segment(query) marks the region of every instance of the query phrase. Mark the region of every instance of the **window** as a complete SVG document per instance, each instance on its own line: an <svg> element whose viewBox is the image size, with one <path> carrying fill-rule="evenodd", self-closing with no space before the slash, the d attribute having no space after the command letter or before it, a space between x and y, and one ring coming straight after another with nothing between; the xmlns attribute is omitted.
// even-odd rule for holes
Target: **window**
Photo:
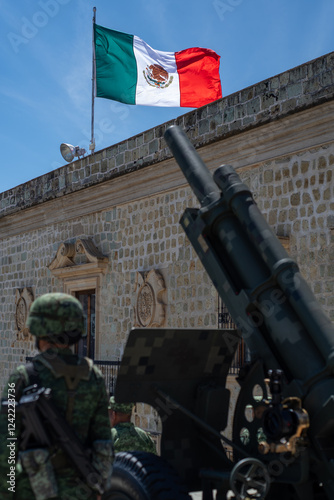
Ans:
<svg viewBox="0 0 334 500"><path fill-rule="evenodd" d="M96 319L95 310L96 298L95 289L79 291L78 290L75 294L76 297L80 302L83 308L85 319L85 328L87 336L80 340L76 347L76 352L81 356L85 356L94 359L95 357L95 347Z"/></svg>
<svg viewBox="0 0 334 500"><path fill-rule="evenodd" d="M95 246L91 239L85 239L81 238L71 242L65 242L61 243L53 260L48 267L54 277L63 282L63 291L78 298L82 305L85 313L85 323L87 331L87 337L80 342L77 347L77 351L79 355L100 359L101 353L101 317L102 313L101 302L102 298L101 295L103 275L108 271L108 258L101 253Z"/></svg>

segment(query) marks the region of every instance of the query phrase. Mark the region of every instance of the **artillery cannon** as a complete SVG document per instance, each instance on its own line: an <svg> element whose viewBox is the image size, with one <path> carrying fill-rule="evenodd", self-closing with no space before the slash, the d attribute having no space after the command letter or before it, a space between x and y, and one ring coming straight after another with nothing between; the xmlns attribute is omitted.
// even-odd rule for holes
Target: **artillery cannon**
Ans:
<svg viewBox="0 0 334 500"><path fill-rule="evenodd" d="M333 500L334 493L334 328L301 275L297 265L288 255L262 216L249 190L230 165L221 165L212 176L181 129L173 125L166 131L165 139L201 205L199 209L186 209L180 222L218 292L237 326L237 330L193 330L135 329L130 332L117 381L115 397L121 402L140 401L153 406L160 414L163 424L161 455L177 472L186 486L167 496L145 494L142 498L189 498L186 492L203 491L203 500L211 500L215 489L217 499L224 499L231 488L237 499L253 498L275 500ZM226 388L226 378L241 334L251 352L251 362L239 375L240 392L233 415L233 435L230 441L221 434L227 423L230 393ZM225 444L233 448L233 461L227 456Z"/></svg>

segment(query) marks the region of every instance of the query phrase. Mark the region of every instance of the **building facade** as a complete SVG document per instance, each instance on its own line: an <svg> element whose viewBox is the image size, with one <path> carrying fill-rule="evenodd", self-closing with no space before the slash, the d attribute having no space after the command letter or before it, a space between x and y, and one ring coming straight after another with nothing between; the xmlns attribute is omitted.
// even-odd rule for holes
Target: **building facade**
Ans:
<svg viewBox="0 0 334 500"><path fill-rule="evenodd" d="M179 224L184 209L198 204L164 141L163 133L170 124L176 123L184 129L211 171L223 163L232 164L251 190L260 209L274 231L295 260L330 318L334 321L334 265L333 260L334 210L334 52L179 117L174 121L163 124L0 194L0 381L1 387L12 370L35 352L33 340L24 324L32 301L45 292L63 291L76 295L87 310L88 341L79 347L80 351L98 360L115 361L121 358L129 331L133 327L161 327L210 328L219 326L220 303L217 294ZM156 430L156 415L148 409L139 407L137 421L146 429Z"/></svg>

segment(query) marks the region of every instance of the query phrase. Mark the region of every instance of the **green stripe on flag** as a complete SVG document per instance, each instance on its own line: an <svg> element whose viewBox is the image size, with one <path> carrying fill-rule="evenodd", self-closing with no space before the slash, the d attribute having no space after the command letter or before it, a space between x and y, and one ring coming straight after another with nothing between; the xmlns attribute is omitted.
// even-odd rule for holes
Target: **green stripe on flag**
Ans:
<svg viewBox="0 0 334 500"><path fill-rule="evenodd" d="M96 69L96 96L110 99L129 104L135 104L136 89L137 81L137 67L133 47L133 35L128 34L105 28L95 24L95 47Z"/></svg>

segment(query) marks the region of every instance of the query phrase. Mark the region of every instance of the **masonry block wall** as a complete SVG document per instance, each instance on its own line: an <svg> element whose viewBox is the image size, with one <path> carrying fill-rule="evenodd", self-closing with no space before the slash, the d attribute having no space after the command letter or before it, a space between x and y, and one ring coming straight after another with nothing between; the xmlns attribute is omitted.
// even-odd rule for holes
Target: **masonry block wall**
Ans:
<svg viewBox="0 0 334 500"><path fill-rule="evenodd" d="M252 175L245 178L246 184L251 185L260 182L259 189L255 193L258 206L277 235L289 237L289 253L297 261L303 275L308 282L330 318L334 321L334 269L333 265L334 221L334 188L333 184L334 156L334 143L325 146L282 158L278 158L262 167L257 171L252 171Z"/></svg>
<svg viewBox="0 0 334 500"><path fill-rule="evenodd" d="M218 327L217 294L179 224L179 220L185 208L198 205L169 152L162 137L168 122L134 137L0 194L0 386L4 384L10 372L28 356L35 353L33 340L18 329L18 291L31 290L35 298L44 293L64 290L64 281L48 269L62 243L72 243L79 239L89 239L108 260L108 266L101 278L98 311L100 318L96 359L111 360L121 358L129 330L136 324L138 278L142 279L153 270L161 275L165 290L160 326L195 328ZM334 267L333 260L334 218L334 183L333 176L334 154L333 124L334 54L330 54L180 117L175 121L184 128L211 170L223 163L232 163L243 180L251 189L260 209L275 233L287 243L290 254L298 263L302 272L329 316L334 321ZM145 408L136 417L145 429L156 429L156 416Z"/></svg>

